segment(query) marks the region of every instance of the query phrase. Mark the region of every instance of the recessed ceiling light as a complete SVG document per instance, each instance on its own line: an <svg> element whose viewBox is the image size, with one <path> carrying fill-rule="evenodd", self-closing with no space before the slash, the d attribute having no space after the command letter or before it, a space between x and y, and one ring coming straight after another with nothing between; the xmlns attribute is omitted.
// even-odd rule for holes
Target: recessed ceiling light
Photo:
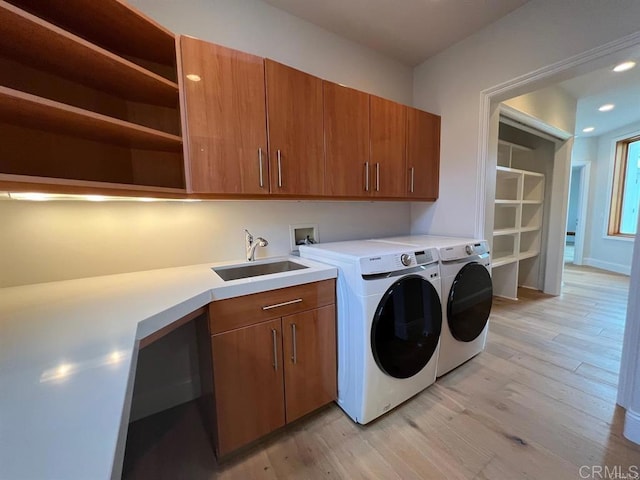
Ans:
<svg viewBox="0 0 640 480"><path fill-rule="evenodd" d="M632 61L628 61L621 63L614 67L613 71L616 72L623 72L631 69L635 67L636 63Z"/></svg>
<svg viewBox="0 0 640 480"><path fill-rule="evenodd" d="M612 110L616 107L615 106L614 104L605 104L601 106L597 109L601 112L607 112Z"/></svg>
<svg viewBox="0 0 640 480"><path fill-rule="evenodd" d="M582 132L587 133L593 132L596 129L593 127L587 127L583 129Z"/></svg>
<svg viewBox="0 0 640 480"><path fill-rule="evenodd" d="M195 82L199 82L201 79L201 77L199 75L195 74L187 74L186 77L188 79Z"/></svg>

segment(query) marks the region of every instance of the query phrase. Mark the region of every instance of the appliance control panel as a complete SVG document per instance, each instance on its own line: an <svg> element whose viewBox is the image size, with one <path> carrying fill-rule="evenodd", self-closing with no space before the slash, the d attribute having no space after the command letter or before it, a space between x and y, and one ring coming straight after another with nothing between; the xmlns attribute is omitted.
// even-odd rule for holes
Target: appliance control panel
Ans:
<svg viewBox="0 0 640 480"><path fill-rule="evenodd" d="M361 274L366 275L388 273L411 268L422 265L425 265L437 262L439 258L435 248L407 251L391 254L376 255L360 258Z"/></svg>
<svg viewBox="0 0 640 480"><path fill-rule="evenodd" d="M489 249L487 241L483 240L473 242L452 246L440 248L440 259L443 261L449 261L463 259L472 256L477 256L489 253Z"/></svg>

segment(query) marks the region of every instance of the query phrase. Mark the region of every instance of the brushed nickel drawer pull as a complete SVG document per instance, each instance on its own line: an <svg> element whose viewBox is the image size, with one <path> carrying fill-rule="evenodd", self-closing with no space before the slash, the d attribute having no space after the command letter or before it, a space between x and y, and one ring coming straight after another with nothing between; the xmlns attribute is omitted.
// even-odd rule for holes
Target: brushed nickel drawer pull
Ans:
<svg viewBox="0 0 640 480"><path fill-rule="evenodd" d="M273 350L274 360L272 365L273 365L275 371L279 370L278 369L277 352L277 331L276 329L272 329Z"/></svg>
<svg viewBox="0 0 640 480"><path fill-rule="evenodd" d="M303 301L302 297L297 299L281 303L270 305L262 307L263 310L269 310L271 309L285 306L302 302Z"/></svg>
<svg viewBox="0 0 640 480"><path fill-rule="evenodd" d="M293 364L297 364L297 348L296 329L296 325L294 322L292 325L291 323L292 333L293 354L292 357Z"/></svg>
<svg viewBox="0 0 640 480"><path fill-rule="evenodd" d="M365 162L365 191L368 192L369 190L369 161Z"/></svg>
<svg viewBox="0 0 640 480"><path fill-rule="evenodd" d="M413 193L414 193L414 180L415 168L413 167L411 167L411 177L410 192Z"/></svg>
<svg viewBox="0 0 640 480"><path fill-rule="evenodd" d="M282 177L281 158L281 152L278 148L277 153L277 157L278 183L278 187L282 189Z"/></svg>
<svg viewBox="0 0 640 480"><path fill-rule="evenodd" d="M263 157L262 148L258 148L259 164L259 184L260 188L264 188L263 175Z"/></svg>
<svg viewBox="0 0 640 480"><path fill-rule="evenodd" d="M376 191L379 191L380 189L380 163L376 163Z"/></svg>

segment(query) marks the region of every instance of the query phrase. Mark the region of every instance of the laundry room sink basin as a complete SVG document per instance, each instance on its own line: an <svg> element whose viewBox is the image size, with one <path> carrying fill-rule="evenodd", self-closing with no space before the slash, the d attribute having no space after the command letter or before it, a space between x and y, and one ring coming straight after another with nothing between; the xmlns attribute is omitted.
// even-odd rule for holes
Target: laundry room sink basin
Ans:
<svg viewBox="0 0 640 480"><path fill-rule="evenodd" d="M307 266L287 260L279 260L277 261L251 264L245 264L211 268L213 271L225 281L228 281L253 277L299 270L308 268Z"/></svg>

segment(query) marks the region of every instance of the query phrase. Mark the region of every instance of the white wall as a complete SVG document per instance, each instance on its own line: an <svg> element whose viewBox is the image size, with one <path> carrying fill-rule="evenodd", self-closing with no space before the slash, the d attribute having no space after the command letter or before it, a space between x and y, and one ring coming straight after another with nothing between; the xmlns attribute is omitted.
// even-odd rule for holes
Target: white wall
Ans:
<svg viewBox="0 0 640 480"><path fill-rule="evenodd" d="M409 105L412 100L412 68L392 59L321 28L259 0L128 0L131 4L174 32L193 36L260 56L267 57L317 76Z"/></svg>
<svg viewBox="0 0 640 480"><path fill-rule="evenodd" d="M576 119L577 100L560 87L555 85L548 87L506 100L503 103L540 120L547 124L570 133L574 132Z"/></svg>
<svg viewBox="0 0 640 480"><path fill-rule="evenodd" d="M412 204L412 231L464 235L482 235L484 228L480 221L477 206L485 172L480 171L479 161L482 145L480 134L480 106L481 92L638 31L637 20L640 16L640 2L633 0L619 0L614 3L576 0L532 0L512 13L428 60L414 70L414 106L442 115L440 199L435 204ZM525 94L525 91L513 92L511 96ZM536 88L546 87L548 83L541 82Z"/></svg>
<svg viewBox="0 0 640 480"><path fill-rule="evenodd" d="M592 266L630 275L633 247L632 239L611 237L607 236L607 224L612 185L612 175L616 141L640 133L640 121L597 137L576 139L574 150L572 156L573 161L585 161L590 162L592 171L590 180L588 214L586 220L586 231L584 247L584 263Z"/></svg>
<svg viewBox="0 0 640 480"><path fill-rule="evenodd" d="M257 249L257 257L289 254L290 249L289 224L318 223L320 241L344 240L407 233L410 223L410 208L407 202L333 202L281 201L212 201L188 203L178 202L83 202L69 201L37 202L0 200L0 217L2 221L0 232L0 287L217 261L244 259L244 228L269 240L269 247Z"/></svg>

